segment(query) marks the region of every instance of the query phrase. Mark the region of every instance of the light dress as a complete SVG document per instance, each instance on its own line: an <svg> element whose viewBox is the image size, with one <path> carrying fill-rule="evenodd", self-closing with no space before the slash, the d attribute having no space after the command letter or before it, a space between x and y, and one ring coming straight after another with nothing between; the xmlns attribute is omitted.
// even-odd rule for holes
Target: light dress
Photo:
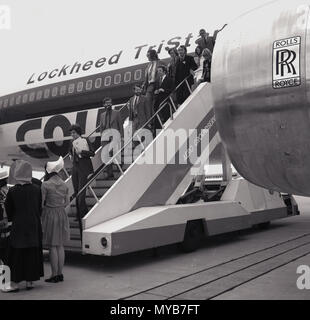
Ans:
<svg viewBox="0 0 310 320"><path fill-rule="evenodd" d="M42 217L43 245L44 247L59 246L63 246L65 242L69 240L70 234L70 230L68 217L66 213L65 208L69 203L69 190L64 181L57 175L51 177L48 181L43 182L41 187L43 208Z"/></svg>

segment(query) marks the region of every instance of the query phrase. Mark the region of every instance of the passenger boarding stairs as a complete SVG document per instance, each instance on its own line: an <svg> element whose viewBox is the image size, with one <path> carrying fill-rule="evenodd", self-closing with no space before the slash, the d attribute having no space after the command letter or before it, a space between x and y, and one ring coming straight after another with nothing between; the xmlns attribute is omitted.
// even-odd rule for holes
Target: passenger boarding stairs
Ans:
<svg viewBox="0 0 310 320"><path fill-rule="evenodd" d="M104 176L107 165L101 163L101 146L96 152L95 156L92 160L95 171L87 184L84 188L87 192L86 202L89 210L88 214L80 221L75 221L76 215L75 198L67 209L70 221L71 237L65 248L69 250L81 250L81 233L83 238L86 230L91 229L107 221L112 221L116 218L143 207L150 207L164 205L175 205L179 199L186 191L193 180L194 176L191 170L196 164L198 169L195 174L202 174L203 166L207 163L208 157L218 144L220 139L215 124L215 119L212 107L210 85L204 82L196 89L182 105L177 108L172 94L162 103L158 110L148 122L127 141L125 141L123 148L114 156L108 164L112 164L114 178L106 180ZM195 129L202 133L206 133L206 137L198 133L198 138L193 136L181 138L176 148L172 148L168 145L166 149L173 153L166 155L166 161L156 163L148 162L156 152L156 148L163 145L169 132L177 132L180 128L190 132ZM148 127L153 122L156 117L163 129L146 146L141 129ZM136 141L133 148L140 148L142 154L131 164L123 164L117 159L124 159L130 157L132 141ZM201 145L201 154L196 156L196 163L192 163L188 160L193 143ZM164 124L160 115L163 108L170 108L170 117ZM169 162L178 155L185 158L185 162L179 163ZM71 177L68 177L67 182L73 194ZM186 87L191 90L185 78ZM208 143L200 142L206 138ZM182 82L176 89L183 85ZM96 133L96 130L90 136Z"/></svg>

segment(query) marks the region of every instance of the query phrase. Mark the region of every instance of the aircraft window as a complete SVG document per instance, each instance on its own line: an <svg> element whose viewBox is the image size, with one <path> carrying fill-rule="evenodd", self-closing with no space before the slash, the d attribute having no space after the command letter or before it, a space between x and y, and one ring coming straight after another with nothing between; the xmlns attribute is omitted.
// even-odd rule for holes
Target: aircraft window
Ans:
<svg viewBox="0 0 310 320"><path fill-rule="evenodd" d="M29 101L32 102L34 101L35 97L35 92L31 92L29 96Z"/></svg>
<svg viewBox="0 0 310 320"><path fill-rule="evenodd" d="M124 82L130 82L131 80L131 72L126 72L124 76Z"/></svg>
<svg viewBox="0 0 310 320"><path fill-rule="evenodd" d="M66 85L64 85L60 87L60 95L65 95L66 93Z"/></svg>
<svg viewBox="0 0 310 320"><path fill-rule="evenodd" d="M81 80L79 83L78 81L77 88L77 92L81 92L83 89L84 84Z"/></svg>
<svg viewBox="0 0 310 320"><path fill-rule="evenodd" d="M7 99L5 99L3 104L3 108L6 108L8 105L9 100Z"/></svg>
<svg viewBox="0 0 310 320"><path fill-rule="evenodd" d="M53 97L57 96L58 92L58 87L54 87L52 90L52 97Z"/></svg>
<svg viewBox="0 0 310 320"><path fill-rule="evenodd" d="M42 90L39 90L38 93L37 91L36 100L40 100L42 98L42 94L43 94Z"/></svg>
<svg viewBox="0 0 310 320"><path fill-rule="evenodd" d="M68 93L70 93L70 94L74 92L75 86L75 84L73 83L71 83L68 88Z"/></svg>
<svg viewBox="0 0 310 320"><path fill-rule="evenodd" d="M141 80L142 74L142 69L137 69L134 74L134 80L136 81Z"/></svg>
<svg viewBox="0 0 310 320"><path fill-rule="evenodd" d="M116 85L120 83L121 81L121 74L115 74L114 77L114 84L116 84Z"/></svg>
<svg viewBox="0 0 310 320"><path fill-rule="evenodd" d="M95 81L95 88L97 89L101 87L102 83L102 78L97 78Z"/></svg>
<svg viewBox="0 0 310 320"><path fill-rule="evenodd" d="M3 102L4 101L0 100L0 110L2 108Z"/></svg>
<svg viewBox="0 0 310 320"><path fill-rule="evenodd" d="M20 104L21 102L21 95L18 95L16 99L16 104Z"/></svg>
<svg viewBox="0 0 310 320"><path fill-rule="evenodd" d="M50 89L45 89L44 92L44 98L49 98L50 93Z"/></svg>
<svg viewBox="0 0 310 320"><path fill-rule="evenodd" d="M105 77L104 85L106 86L110 86L111 84L111 80L112 80L111 76L106 76L108 77Z"/></svg>
<svg viewBox="0 0 310 320"><path fill-rule="evenodd" d="M91 90L93 85L93 81L92 80L88 80L86 83L86 90Z"/></svg>
<svg viewBox="0 0 310 320"><path fill-rule="evenodd" d="M10 98L10 106L13 106L14 104L15 97L14 96Z"/></svg>
<svg viewBox="0 0 310 320"><path fill-rule="evenodd" d="M24 94L22 100L23 103L27 103L28 101L28 94Z"/></svg>

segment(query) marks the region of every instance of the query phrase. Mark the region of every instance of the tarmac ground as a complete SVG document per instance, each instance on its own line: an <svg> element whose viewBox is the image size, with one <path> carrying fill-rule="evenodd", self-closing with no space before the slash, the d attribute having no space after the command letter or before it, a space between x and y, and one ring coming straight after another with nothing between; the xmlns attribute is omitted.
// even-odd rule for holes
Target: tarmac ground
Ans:
<svg viewBox="0 0 310 320"><path fill-rule="evenodd" d="M203 300L209 299L224 300L285 300L289 299L298 300L310 300L310 289L299 289L296 282L301 275L306 278L307 274L297 274L297 268L302 265L310 267L310 198L296 197L302 215L274 221L268 229L262 230L253 229L205 239L204 243L197 251L187 254L181 253L177 245L172 245L160 248L155 256L153 250L148 250L115 257L107 257L82 255L78 253L67 253L64 271L65 281L60 283L52 284L46 283L42 280L35 283L35 289L26 292L24 283L20 284L21 291L14 293L0 293L0 300L36 300L101 299L114 300L118 299L141 300L190 300L194 299ZM50 276L50 270L47 253L45 253L45 278ZM310 280L304 279L300 283L305 283Z"/></svg>

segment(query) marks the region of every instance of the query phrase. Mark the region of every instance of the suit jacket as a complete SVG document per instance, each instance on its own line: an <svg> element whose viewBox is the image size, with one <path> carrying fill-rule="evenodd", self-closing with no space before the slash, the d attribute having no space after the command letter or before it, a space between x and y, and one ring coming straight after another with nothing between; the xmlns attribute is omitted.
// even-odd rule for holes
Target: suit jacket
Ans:
<svg viewBox="0 0 310 320"><path fill-rule="evenodd" d="M133 132L140 128L150 119L151 115L151 110L149 110L147 101L145 96L141 95L140 97L139 95L138 101L134 107L134 102L135 96L131 97L127 105L129 113L129 120L133 122L134 128L133 127Z"/></svg>
<svg viewBox="0 0 310 320"><path fill-rule="evenodd" d="M100 125L100 132L102 135L103 131L104 131L108 129L114 129L119 131L122 137L123 137L124 132L123 131L123 123L122 123L119 111L114 110L112 109L109 114L107 113L109 112L105 111L101 114Z"/></svg>
<svg viewBox="0 0 310 320"><path fill-rule="evenodd" d="M145 80L143 86L146 89L148 87L149 83L148 71L149 67L151 64L152 63L154 63L154 61L150 61L152 62L149 62L145 70ZM157 69L160 64L160 60L156 60L155 63L155 67L154 65L155 71L155 82L158 77L158 74Z"/></svg>
<svg viewBox="0 0 310 320"><path fill-rule="evenodd" d="M172 79L174 84L175 84L175 79L176 67L178 60L179 62L179 57L178 56L174 58L176 59L171 58L169 63L167 67L168 71L167 75L169 75L171 79Z"/></svg>
<svg viewBox="0 0 310 320"><path fill-rule="evenodd" d="M211 52L212 53L214 48L215 42L215 41L214 37L210 36L208 36L207 39L203 37L204 38L199 37L201 38L197 39L195 43L203 48L203 49L208 48Z"/></svg>
<svg viewBox="0 0 310 320"><path fill-rule="evenodd" d="M171 94L174 88L174 84L172 78L169 76L167 74L161 84L158 78L156 89L157 90L162 89L165 91L158 93L155 97L155 105L157 108L160 104L162 102Z"/></svg>
<svg viewBox="0 0 310 320"><path fill-rule="evenodd" d="M177 63L176 68L176 75L175 77L176 85L180 84L183 80L189 76L190 76L188 80L190 86L194 84L194 79L192 75L191 74L191 70L194 71L198 68L198 67L193 57L188 55L186 55L183 61L179 60Z"/></svg>
<svg viewBox="0 0 310 320"><path fill-rule="evenodd" d="M71 140L69 152L72 157L73 163L73 167L75 167L79 169L79 170L83 172L83 174L88 175L94 171L93 168L92 162L90 158L94 156L95 155L95 151L92 144L90 143L89 139L86 138L89 147L89 151L82 151L81 158L77 155L73 147L72 141Z"/></svg>

